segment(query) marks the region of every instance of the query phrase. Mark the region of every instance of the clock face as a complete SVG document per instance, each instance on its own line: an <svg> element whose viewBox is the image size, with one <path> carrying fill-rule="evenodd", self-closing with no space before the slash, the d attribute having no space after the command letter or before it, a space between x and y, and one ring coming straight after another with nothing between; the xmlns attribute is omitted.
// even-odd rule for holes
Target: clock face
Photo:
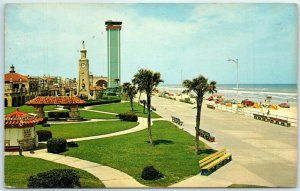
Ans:
<svg viewBox="0 0 300 191"><path fill-rule="evenodd" d="M81 67L84 68L85 66L84 62L83 64L82 62Z"/></svg>

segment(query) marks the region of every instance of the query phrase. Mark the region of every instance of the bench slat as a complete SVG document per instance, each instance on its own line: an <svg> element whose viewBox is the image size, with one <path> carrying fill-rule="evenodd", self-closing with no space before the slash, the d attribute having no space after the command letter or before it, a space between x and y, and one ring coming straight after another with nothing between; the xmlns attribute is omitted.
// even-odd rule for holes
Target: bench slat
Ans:
<svg viewBox="0 0 300 191"><path fill-rule="evenodd" d="M229 158L233 155L230 153L228 153L223 156L214 161L207 165L202 168L202 170L209 170L216 166L228 158Z"/></svg>
<svg viewBox="0 0 300 191"><path fill-rule="evenodd" d="M199 165L200 165L206 161L216 156L216 155L220 155L218 154L225 152L226 154L226 148L225 148L221 150L216 152L217 153L214 153L206 157L199 161Z"/></svg>

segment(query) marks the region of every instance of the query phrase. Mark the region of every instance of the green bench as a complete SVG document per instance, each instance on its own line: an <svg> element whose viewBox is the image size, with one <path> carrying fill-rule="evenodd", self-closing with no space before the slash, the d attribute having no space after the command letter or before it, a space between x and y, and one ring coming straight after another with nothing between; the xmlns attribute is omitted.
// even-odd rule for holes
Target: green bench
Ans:
<svg viewBox="0 0 300 191"><path fill-rule="evenodd" d="M265 116L266 115L253 114L255 120L256 119L261 120L263 121L272 123L284 126L290 127L291 125L291 123L287 120L278 118Z"/></svg>
<svg viewBox="0 0 300 191"><path fill-rule="evenodd" d="M19 146L5 146L5 152L17 152L15 151L19 152L19 155L22 156L22 148Z"/></svg>
<svg viewBox="0 0 300 191"><path fill-rule="evenodd" d="M183 124L183 122L178 118L174 116L171 116L172 120L172 122L176 123L182 126Z"/></svg>
<svg viewBox="0 0 300 191"><path fill-rule="evenodd" d="M207 108L211 109L215 109L215 106L210 104L207 104Z"/></svg>
<svg viewBox="0 0 300 191"><path fill-rule="evenodd" d="M204 130L200 129L199 128L199 132L198 132L200 136L207 140L211 142L215 142L215 137L213 136L208 132Z"/></svg>
<svg viewBox="0 0 300 191"><path fill-rule="evenodd" d="M216 170L219 166L223 165L228 162L232 160L232 154L226 152L226 150L225 148L221 150L208 156L203 159L199 161L199 165L201 169L201 174L204 175L209 175L212 171Z"/></svg>
<svg viewBox="0 0 300 191"><path fill-rule="evenodd" d="M269 120L267 116L257 114L253 114L254 118L255 119L264 121L268 122Z"/></svg>
<svg viewBox="0 0 300 191"><path fill-rule="evenodd" d="M272 117L269 118L270 123L272 123L284 126L290 127L291 125L291 123L286 120Z"/></svg>

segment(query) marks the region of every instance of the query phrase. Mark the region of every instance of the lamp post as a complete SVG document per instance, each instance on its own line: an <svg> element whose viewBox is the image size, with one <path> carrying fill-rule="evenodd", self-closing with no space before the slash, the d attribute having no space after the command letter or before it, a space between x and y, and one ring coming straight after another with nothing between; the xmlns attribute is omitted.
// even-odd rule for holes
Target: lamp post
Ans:
<svg viewBox="0 0 300 191"><path fill-rule="evenodd" d="M180 96L181 94L181 100L182 98L182 90L183 92L182 87L182 69L180 69L181 73L181 91Z"/></svg>
<svg viewBox="0 0 300 191"><path fill-rule="evenodd" d="M237 78L236 79L237 83L236 81L237 85L236 83L237 95L237 100L238 98L238 89L239 85L238 81L239 81L238 66L238 59L230 59L229 57L228 62L232 62L232 63L236 64L237 68Z"/></svg>

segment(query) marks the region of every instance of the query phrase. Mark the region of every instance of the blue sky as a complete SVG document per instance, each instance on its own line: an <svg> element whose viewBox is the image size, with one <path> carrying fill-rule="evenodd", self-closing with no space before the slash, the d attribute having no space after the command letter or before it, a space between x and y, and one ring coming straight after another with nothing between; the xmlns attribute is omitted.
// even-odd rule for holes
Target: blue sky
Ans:
<svg viewBox="0 0 300 191"><path fill-rule="evenodd" d="M121 82L129 81L139 68L145 68L160 72L166 84L179 84L181 80L180 74L182 69L182 79L191 79L201 74L221 84L236 83L236 66L228 62L228 58L239 58L239 83L297 83L297 28L297 8L295 4L25 4L9 4L5 10L5 72L9 72L9 66L14 63L17 73L32 75L58 75L71 78L78 77L78 60L80 56L81 43L84 39L90 62L90 71L95 75L107 76L107 45L105 25L105 20L116 20L124 22L121 32Z"/></svg>

